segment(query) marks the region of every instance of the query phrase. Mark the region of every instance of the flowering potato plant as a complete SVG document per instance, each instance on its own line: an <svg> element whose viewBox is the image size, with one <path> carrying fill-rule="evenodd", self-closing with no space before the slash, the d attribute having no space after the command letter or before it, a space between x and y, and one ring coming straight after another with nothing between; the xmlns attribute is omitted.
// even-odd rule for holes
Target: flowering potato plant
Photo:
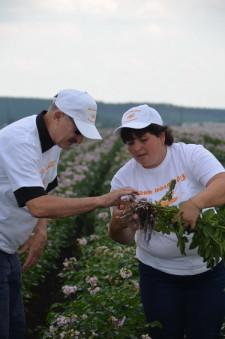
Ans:
<svg viewBox="0 0 225 339"><path fill-rule="evenodd" d="M106 229L109 218L109 211L102 211L87 218L83 214L82 218L68 218L52 221L49 230L49 238L48 245L40 262L23 276L25 299L33 301L34 296L33 287L37 286L42 281L49 281L49 270L53 276L56 287L53 294L55 299L49 301L49 311L46 321L36 326L30 325L31 338L34 338L35 333L39 333L41 339L90 339L94 338L121 339L150 339L142 308L140 301L137 264L134 246L125 246L117 244L108 238ZM109 191L112 176L130 157L125 146L107 136L102 144L98 142L98 147L82 144L77 153L76 148L66 152L61 159L59 185L57 192L69 197L101 194L99 193ZM184 254L189 244L183 237L188 237L179 219L175 223L177 230L173 223L173 217L180 210L175 206L170 208L154 205L154 215L151 226L154 231L175 232L178 236L178 245ZM210 210L206 211L199 220L203 228L203 221L208 225L202 230L205 241L212 242L216 229L211 230L215 221L216 228L224 225L224 215L223 208L217 210L217 216ZM47 312L41 301L53 292L46 288L46 294L37 294L42 314ZM72 240L74 247L70 253L66 252L66 257L63 262L59 259L62 248L71 248ZM214 149L218 158L225 165L224 149ZM148 237L151 233L148 228L149 223L144 223L139 227L146 228L146 240L151 241ZM144 222L146 216L151 218L152 211L144 208L142 216ZM217 240L219 244L214 244L215 248L209 248L211 252L221 247L221 242ZM81 229L95 230L95 234L81 232ZM37 312L29 309L28 314L35 314L35 318L40 318ZM220 240L223 232L220 228L216 238ZM194 232L192 240L193 245L198 232ZM52 272L52 268L56 268L57 276ZM199 238L195 241L200 242L200 229L198 229ZM205 244L204 251L208 251L207 246L212 247ZM222 331L225 339L225 325ZM220 139L225 134L223 128ZM160 326L156 322L150 326ZM171 224L167 223L170 217ZM220 252L225 252L223 247ZM144 207L150 206L144 203ZM199 137L199 133L195 134Z"/></svg>
<svg viewBox="0 0 225 339"><path fill-rule="evenodd" d="M61 290L62 294L64 300L60 303L53 304L48 316L48 327L42 335L42 339L52 338L56 339L59 338L70 339L74 338L85 339L99 338L116 339L128 338L132 339L149 338L146 333L147 329L142 308L140 301L137 262L134 257L135 253L135 246L122 246L110 240L107 235L106 228L106 223L109 219L109 212L99 212L96 217L96 225L95 234L80 238L76 240L75 245L80 247L82 254L79 260L73 257L64 259L62 270L59 275L63 286ZM157 326L157 324L152 324L152 326Z"/></svg>

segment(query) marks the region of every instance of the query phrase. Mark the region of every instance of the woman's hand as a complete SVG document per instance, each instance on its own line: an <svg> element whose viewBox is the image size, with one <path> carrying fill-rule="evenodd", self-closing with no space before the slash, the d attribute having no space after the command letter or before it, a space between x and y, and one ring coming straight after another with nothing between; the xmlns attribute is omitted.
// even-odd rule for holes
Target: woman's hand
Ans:
<svg viewBox="0 0 225 339"><path fill-rule="evenodd" d="M113 209L113 213L111 221L109 227L109 236L114 240L120 243L127 244L133 241L136 230L139 229L139 222L138 217L136 213L133 213L132 208L129 208L127 204L123 204L123 203Z"/></svg>
<svg viewBox="0 0 225 339"><path fill-rule="evenodd" d="M121 203L121 204L114 209L113 218L115 218L117 221L121 226L121 228L130 228L136 230L139 228L139 219L137 213L134 213L132 208L132 204L124 204L124 202Z"/></svg>
<svg viewBox="0 0 225 339"><path fill-rule="evenodd" d="M179 213L178 214L181 218L184 224L185 228L186 228L189 230L194 230L196 226L197 221L201 212L201 209L195 203L192 199L190 199L185 202L181 204Z"/></svg>

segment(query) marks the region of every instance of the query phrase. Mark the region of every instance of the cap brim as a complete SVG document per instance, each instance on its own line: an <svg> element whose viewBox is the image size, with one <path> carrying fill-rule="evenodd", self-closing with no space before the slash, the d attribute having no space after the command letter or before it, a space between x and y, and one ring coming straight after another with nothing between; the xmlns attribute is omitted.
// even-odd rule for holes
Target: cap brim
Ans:
<svg viewBox="0 0 225 339"><path fill-rule="evenodd" d="M120 126L113 131L114 134L115 132L115 134L119 132L122 128L128 128L137 129L141 129L146 127L150 124L148 123L132 122L131 122Z"/></svg>
<svg viewBox="0 0 225 339"><path fill-rule="evenodd" d="M80 120L74 120L77 127L83 136L87 138L97 140L101 140L102 138L94 124L89 124Z"/></svg>

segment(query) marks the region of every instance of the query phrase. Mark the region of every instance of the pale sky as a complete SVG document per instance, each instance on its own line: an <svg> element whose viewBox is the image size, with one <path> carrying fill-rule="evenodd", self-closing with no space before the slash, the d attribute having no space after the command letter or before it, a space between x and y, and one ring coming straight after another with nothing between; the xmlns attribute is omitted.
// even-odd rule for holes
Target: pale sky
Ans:
<svg viewBox="0 0 225 339"><path fill-rule="evenodd" d="M225 0L0 0L0 96L50 98L62 88L74 88L88 91L97 101L112 102L168 103L185 106L225 108Z"/></svg>

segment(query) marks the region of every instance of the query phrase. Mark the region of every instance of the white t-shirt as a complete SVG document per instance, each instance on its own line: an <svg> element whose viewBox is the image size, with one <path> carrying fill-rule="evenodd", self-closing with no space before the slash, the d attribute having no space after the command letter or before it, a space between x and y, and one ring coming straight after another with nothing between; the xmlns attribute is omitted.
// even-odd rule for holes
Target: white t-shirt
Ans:
<svg viewBox="0 0 225 339"><path fill-rule="evenodd" d="M135 189L140 193L140 198L144 198L151 202L155 202L161 199L168 190L168 185L172 179L176 179L176 184L172 200L168 201L168 205L176 205L191 198L204 189L209 180L215 175L225 171L224 168L216 158L207 150L203 146L199 145L179 143L175 143L168 147L166 157L160 165L154 168L148 169L144 168L137 162L133 159L129 160L114 176L111 184L112 190L127 186ZM149 242L146 238L143 230L138 230L135 235L136 245L136 257L143 263L157 269L167 273L179 275L191 275L201 273L207 270L206 265L201 257L197 253L197 249L189 250L192 234L188 235L189 241L186 245L186 256L180 254L180 250L177 246L177 239L176 235L172 233L168 235L160 232L153 231Z"/></svg>
<svg viewBox="0 0 225 339"><path fill-rule="evenodd" d="M17 121L0 130L0 250L9 253L14 253L28 238L31 234L38 220L32 216L22 201L26 201L30 198L39 196L47 193L49 187L55 180L57 176L57 166L61 149L57 146L53 146L43 151L40 136L40 132L37 127L37 116L33 115ZM43 132L42 144L46 136L50 138L45 130L45 136ZM20 202L15 198L18 195Z"/></svg>

